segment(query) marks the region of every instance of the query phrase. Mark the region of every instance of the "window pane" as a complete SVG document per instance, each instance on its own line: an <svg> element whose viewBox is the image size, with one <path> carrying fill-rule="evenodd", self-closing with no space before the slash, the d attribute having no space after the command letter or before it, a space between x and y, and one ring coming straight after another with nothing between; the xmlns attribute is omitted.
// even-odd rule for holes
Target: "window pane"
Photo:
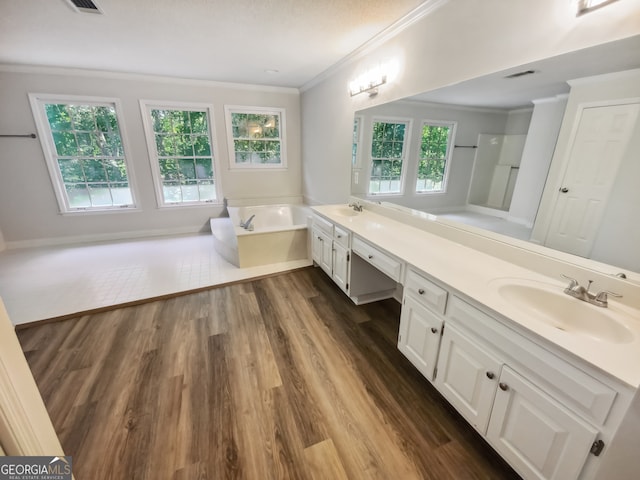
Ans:
<svg viewBox="0 0 640 480"><path fill-rule="evenodd" d="M211 156L211 149L209 141L208 135L198 135L193 137L194 151L194 155L199 156Z"/></svg>
<svg viewBox="0 0 640 480"><path fill-rule="evenodd" d="M96 183L89 185L89 192L92 206L109 206L113 205L109 185L106 183Z"/></svg>
<svg viewBox="0 0 640 480"><path fill-rule="evenodd" d="M60 156L78 156L78 147L75 135L70 132L54 132L52 133L57 155Z"/></svg>
<svg viewBox="0 0 640 480"><path fill-rule="evenodd" d="M70 208L86 208L91 207L91 204L88 189L86 184L65 184L65 188L67 195L68 200Z"/></svg>
<svg viewBox="0 0 640 480"><path fill-rule="evenodd" d="M208 181L204 183L202 182L199 183L199 193L201 201L213 201L216 197L215 186L214 182Z"/></svg>
<svg viewBox="0 0 640 480"><path fill-rule="evenodd" d="M69 113L65 104L46 104L45 109L48 121L52 130L67 130L71 129L71 121Z"/></svg>
<svg viewBox="0 0 640 480"><path fill-rule="evenodd" d="M195 202L200 200L197 181L190 180L183 183L181 187L182 193L182 197L184 202Z"/></svg>
<svg viewBox="0 0 640 480"><path fill-rule="evenodd" d="M85 177L85 179L88 183L93 182L101 182L107 180L106 172L102 161L98 160L83 160L82 165Z"/></svg>
<svg viewBox="0 0 640 480"><path fill-rule="evenodd" d="M104 161L105 168L109 182L126 182L127 179L125 163L123 159L110 159Z"/></svg>
<svg viewBox="0 0 640 480"><path fill-rule="evenodd" d="M190 112L191 126L191 133L208 133L208 126L206 112L195 112Z"/></svg>
<svg viewBox="0 0 640 480"><path fill-rule="evenodd" d="M196 178L201 179L208 179L213 178L213 168L211 159L196 159Z"/></svg>
<svg viewBox="0 0 640 480"><path fill-rule="evenodd" d="M89 106L77 105L70 106L71 112L71 117L73 128L77 131L84 131L93 132L96 128L93 111L94 107Z"/></svg>
<svg viewBox="0 0 640 480"><path fill-rule="evenodd" d="M180 178L184 180L187 179L196 179L195 168L195 164L193 159L180 159L179 162Z"/></svg>
<svg viewBox="0 0 640 480"><path fill-rule="evenodd" d="M130 205L133 201L131 194L131 191L127 183L116 183L111 185L111 193L113 200L114 205Z"/></svg>
<svg viewBox="0 0 640 480"><path fill-rule="evenodd" d="M163 193L164 201L168 203L177 203L182 202L182 195L180 185L175 183L170 182L163 184Z"/></svg>
<svg viewBox="0 0 640 480"><path fill-rule="evenodd" d="M66 160L58 160L59 167L64 183L76 183L84 181L84 176L81 165L80 161L76 159L70 159Z"/></svg>

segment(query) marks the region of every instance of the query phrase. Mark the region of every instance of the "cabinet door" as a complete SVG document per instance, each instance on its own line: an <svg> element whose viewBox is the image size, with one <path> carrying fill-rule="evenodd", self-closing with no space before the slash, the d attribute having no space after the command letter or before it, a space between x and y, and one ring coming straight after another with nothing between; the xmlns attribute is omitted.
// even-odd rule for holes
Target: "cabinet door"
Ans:
<svg viewBox="0 0 640 480"><path fill-rule="evenodd" d="M314 228L312 230L312 243L311 241L312 249L312 259L319 265L321 264L322 256L322 252L323 238L321 233L318 229Z"/></svg>
<svg viewBox="0 0 640 480"><path fill-rule="evenodd" d="M597 430L582 420L559 403L508 367L504 365L501 375L487 434L487 438L497 451L521 474L526 478L538 478L562 480L569 480L578 478L597 434Z"/></svg>
<svg viewBox="0 0 640 480"><path fill-rule="evenodd" d="M453 326L447 325L442 340L438 362L438 373L435 384L438 389L442 394L480 433L485 434L488 424L502 366L501 362L485 348L472 341Z"/></svg>
<svg viewBox="0 0 640 480"><path fill-rule="evenodd" d="M398 348L428 380L433 381L434 372L440 343L442 326L443 322L440 317L423 306L411 296L407 295L404 299L401 314L399 331Z"/></svg>
<svg viewBox="0 0 640 480"><path fill-rule="evenodd" d="M349 270L348 265L348 250L340 244L334 241L333 248L332 278L337 285L345 292L347 292L348 278L348 274Z"/></svg>
<svg viewBox="0 0 640 480"><path fill-rule="evenodd" d="M315 228L312 231L312 258L330 277L332 274L332 239L323 232Z"/></svg>

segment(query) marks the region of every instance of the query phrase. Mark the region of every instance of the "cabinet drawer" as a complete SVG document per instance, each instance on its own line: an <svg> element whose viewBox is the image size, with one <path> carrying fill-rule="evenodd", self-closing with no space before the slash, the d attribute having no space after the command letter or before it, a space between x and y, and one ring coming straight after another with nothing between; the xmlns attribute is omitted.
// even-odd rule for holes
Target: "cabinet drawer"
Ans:
<svg viewBox="0 0 640 480"><path fill-rule="evenodd" d="M352 251L357 254L379 270L397 282L400 282L402 267L402 263L388 254L354 236L352 243Z"/></svg>
<svg viewBox="0 0 640 480"><path fill-rule="evenodd" d="M561 359L541 346L530 341L487 314L453 295L449 300L447 308L447 317L454 323L460 325L488 344L499 350L510 359L507 363L518 366L519 371L529 371L525 375L573 411L579 413L599 425L604 424L616 398L617 393L606 385L574 366Z"/></svg>
<svg viewBox="0 0 640 480"><path fill-rule="evenodd" d="M405 285L405 294L411 294L417 300L425 306L433 310L438 313L443 314L445 310L448 292L413 270L408 270Z"/></svg>
<svg viewBox="0 0 640 480"><path fill-rule="evenodd" d="M323 218L316 214L313 214L312 219L313 227L317 229L322 231L331 237L333 236L333 223Z"/></svg>
<svg viewBox="0 0 640 480"><path fill-rule="evenodd" d="M349 248L349 232L337 226L334 226L334 232L333 236L334 242L342 246L347 249Z"/></svg>

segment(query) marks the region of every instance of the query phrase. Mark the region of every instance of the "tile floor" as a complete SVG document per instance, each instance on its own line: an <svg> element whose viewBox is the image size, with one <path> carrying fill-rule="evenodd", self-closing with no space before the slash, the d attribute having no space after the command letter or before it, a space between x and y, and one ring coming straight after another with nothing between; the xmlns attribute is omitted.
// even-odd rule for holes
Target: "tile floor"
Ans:
<svg viewBox="0 0 640 480"><path fill-rule="evenodd" d="M202 234L152 238L113 242L0 251L0 295L14 324L20 324L122 303L250 278L309 265L311 261L303 260L241 269L227 262L214 251L212 236Z"/></svg>

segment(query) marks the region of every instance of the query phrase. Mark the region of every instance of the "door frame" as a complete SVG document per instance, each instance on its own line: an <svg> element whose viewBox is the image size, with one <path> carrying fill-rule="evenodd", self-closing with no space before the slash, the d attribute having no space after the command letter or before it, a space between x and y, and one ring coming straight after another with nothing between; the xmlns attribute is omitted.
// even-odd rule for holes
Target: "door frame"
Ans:
<svg viewBox="0 0 640 480"><path fill-rule="evenodd" d="M11 322L1 298L0 300L0 443L6 455L19 456L64 456L63 450L15 332L15 328Z"/></svg>

